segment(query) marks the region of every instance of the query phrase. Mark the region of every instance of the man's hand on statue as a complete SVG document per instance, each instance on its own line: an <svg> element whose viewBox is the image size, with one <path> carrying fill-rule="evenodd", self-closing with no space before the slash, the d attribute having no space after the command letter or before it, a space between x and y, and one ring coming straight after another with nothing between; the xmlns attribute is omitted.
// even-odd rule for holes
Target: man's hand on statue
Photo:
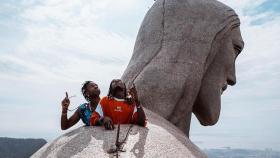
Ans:
<svg viewBox="0 0 280 158"><path fill-rule="evenodd" d="M133 102L137 104L138 103L139 103L137 91L135 86L133 83L133 85L129 90L129 94L131 95L132 99Z"/></svg>
<svg viewBox="0 0 280 158"><path fill-rule="evenodd" d="M66 97L63 99L61 103L63 112L67 112L67 110L70 104L70 101L68 97L68 93L66 91Z"/></svg>
<svg viewBox="0 0 280 158"><path fill-rule="evenodd" d="M114 128L113 122L112 122L111 118L105 116L103 120L103 124L106 130L113 130Z"/></svg>

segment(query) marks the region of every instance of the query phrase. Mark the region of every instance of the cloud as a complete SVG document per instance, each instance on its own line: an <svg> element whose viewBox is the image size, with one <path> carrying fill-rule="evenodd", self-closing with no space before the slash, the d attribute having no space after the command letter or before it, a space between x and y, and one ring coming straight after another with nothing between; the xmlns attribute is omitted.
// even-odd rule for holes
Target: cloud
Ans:
<svg viewBox="0 0 280 158"><path fill-rule="evenodd" d="M81 0L67 1L64 0L56 1L49 0L45 1L30 1L26 0L21 3L22 11L19 15L21 19L21 24L25 34L24 40L16 46L12 54L8 54L2 53L2 58L8 59L14 65L22 65L32 73L26 74L26 78L30 79L30 76L38 76L41 80L44 75L44 82L48 82L50 79L71 80L77 81L89 77L88 72L92 72L96 76L100 76L97 81L101 81L104 78L120 77L122 71L127 64L132 53L137 28L134 27L135 32L132 37L128 32L128 35L122 32L112 32L114 26L119 20L123 22L124 28L135 25L135 23L140 25L141 19L134 20L132 25L127 19L132 19L140 15L143 17L147 10L148 2L143 3L138 0L123 0L118 2L110 0L100 1L79 1ZM112 17L116 17L115 21L106 21ZM99 70L103 69L109 71L95 71L92 69ZM131 12L131 15L127 15L127 12ZM32 80L39 80L36 77ZM104 30L104 25L108 26ZM72 74L80 74L73 76ZM22 75L20 79L24 79Z"/></svg>

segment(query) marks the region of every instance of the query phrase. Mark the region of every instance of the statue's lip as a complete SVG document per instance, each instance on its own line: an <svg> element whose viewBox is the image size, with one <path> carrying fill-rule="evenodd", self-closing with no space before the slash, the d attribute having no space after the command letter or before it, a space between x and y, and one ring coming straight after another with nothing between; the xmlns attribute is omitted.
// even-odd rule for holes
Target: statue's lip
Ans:
<svg viewBox="0 0 280 158"><path fill-rule="evenodd" d="M224 85L221 89L221 94L223 94L223 93L227 88L227 86L229 85L225 84Z"/></svg>

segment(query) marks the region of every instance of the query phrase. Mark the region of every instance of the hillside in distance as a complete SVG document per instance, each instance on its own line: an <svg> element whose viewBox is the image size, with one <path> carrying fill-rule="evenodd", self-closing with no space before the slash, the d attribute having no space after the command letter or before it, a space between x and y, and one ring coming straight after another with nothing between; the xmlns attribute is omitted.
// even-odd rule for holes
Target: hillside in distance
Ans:
<svg viewBox="0 0 280 158"><path fill-rule="evenodd" d="M0 158L28 158L39 149L44 145L48 142L47 141L43 139L22 139L14 138L0 137Z"/></svg>

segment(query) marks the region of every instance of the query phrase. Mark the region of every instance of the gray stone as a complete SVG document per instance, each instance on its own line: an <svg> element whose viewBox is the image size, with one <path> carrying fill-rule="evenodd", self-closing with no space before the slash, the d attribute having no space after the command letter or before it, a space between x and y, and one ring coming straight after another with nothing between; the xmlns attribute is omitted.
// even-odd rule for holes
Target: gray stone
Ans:
<svg viewBox="0 0 280 158"><path fill-rule="evenodd" d="M241 51L244 44L241 36L239 27L240 23L239 18L233 10L227 6L215 0L157 0L146 15L139 30L132 57L121 79L130 87L131 83L135 83L139 96L141 102L143 106L160 115L171 122L182 130L188 136L192 111L194 113L202 125L213 125L219 120L220 108L221 92L226 89L227 85L234 85L236 81L235 76L235 61L236 57Z"/></svg>
<svg viewBox="0 0 280 158"><path fill-rule="evenodd" d="M141 158L145 157L149 158L153 157L192 158L198 157L199 158L204 158L207 156L198 149L185 135L183 132L160 116L148 110L145 110L148 117L148 123L146 128L133 125L131 129L129 125L121 125L120 132L120 140L124 139L127 132L130 129L126 142L123 147L124 152L119 152L119 157L121 158L125 157L130 158L136 157ZM102 127L81 127L61 136L52 142L47 144L34 154L33 154L31 158L81 158L104 157L116 157L116 153L108 153L111 149L115 149L116 134L117 130L107 131Z"/></svg>

